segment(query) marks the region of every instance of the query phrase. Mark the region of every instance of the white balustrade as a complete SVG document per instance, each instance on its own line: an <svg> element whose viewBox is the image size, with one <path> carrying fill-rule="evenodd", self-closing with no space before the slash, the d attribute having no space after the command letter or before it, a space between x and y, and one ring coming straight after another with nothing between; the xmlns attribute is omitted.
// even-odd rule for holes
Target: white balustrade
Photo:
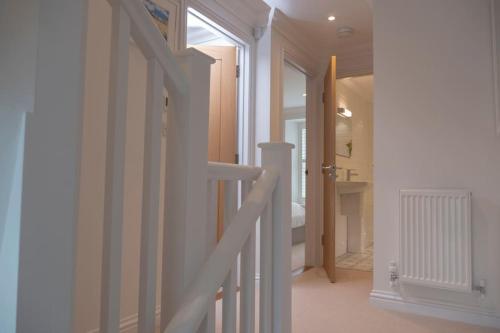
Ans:
<svg viewBox="0 0 500 333"><path fill-rule="evenodd" d="M259 332L266 333L272 333L272 261L273 257L272 248L272 230L272 202L268 202L260 217L260 279L259 283L260 287L259 328Z"/></svg>
<svg viewBox="0 0 500 333"><path fill-rule="evenodd" d="M159 323L161 332L172 333L214 333L216 322L216 296L222 286L222 327L224 333L236 333L239 314L239 332L244 333L256 332L256 246L260 245L259 333L291 333L291 188L291 145L282 143L262 143L262 168L219 163L207 163L209 153L207 149L210 69L213 59L191 48L175 55L166 47L164 39L154 26L142 3L136 0L109 0L113 7L110 83L105 194L105 215L103 241L100 332L119 333L120 315L121 268L122 243L124 166L129 40L131 36L147 59L148 67L146 92L142 212L141 231L138 331L142 333L154 333ZM160 184L161 114L163 109L164 89L168 90L169 104L167 111L165 184ZM224 183L224 234L217 244L218 206L219 181ZM163 244L157 244L160 186L165 186ZM160 246L162 248L161 287L161 319L157 323L156 274ZM256 224L260 218L260 244L256 244ZM239 309L237 299L238 285L240 289Z"/></svg>
<svg viewBox="0 0 500 333"><path fill-rule="evenodd" d="M255 267L256 263L255 259L256 245L256 232L254 228L245 242L241 252L240 303L240 333L250 333L255 332ZM242 181L241 188L241 201L244 202L251 190L252 182L247 180L248 181Z"/></svg>
<svg viewBox="0 0 500 333"><path fill-rule="evenodd" d="M206 250L207 219L207 171L208 149L206 142L208 135L208 119L210 67L213 59L192 48L178 55L178 62L183 69L192 91L193 97L186 100L180 100L184 103L179 105L174 98L167 109L165 192L165 203L162 282L161 328L163 329L171 319L181 303L187 287L197 275L208 254Z"/></svg>
<svg viewBox="0 0 500 333"><path fill-rule="evenodd" d="M272 311L273 333L287 333L291 332L291 286L292 279L291 273L291 246L292 242L291 219L291 150L294 146L290 144L270 143L262 143L258 145L262 150L262 165L265 170L279 170L280 178L273 193L272 204L272 255L273 259L272 272L272 286L273 304Z"/></svg>
<svg viewBox="0 0 500 333"><path fill-rule="evenodd" d="M204 332L214 332L213 321L210 327L205 319L213 307L214 298L222 284L223 287L222 316L223 332L236 333L237 310L236 305L236 266L238 255L241 254L240 305L240 333L255 332L256 325L255 310L255 237L256 223L260 216L261 246L261 273L259 307L259 332L266 333L274 332L291 333L291 222L290 211L291 151L292 145L280 143L261 144L263 168L246 167L209 163L209 182L212 194L208 199L215 208L216 185L215 181L218 175L225 180L224 203L225 232L222 238L205 263L197 278L187 290L182 304L167 327L164 333L178 333L199 332L201 324ZM241 206L234 215L235 201L237 197L235 175L241 177ZM212 208L209 217L211 227L216 228L215 213L216 209ZM259 176L252 187L256 172ZM231 170L223 174L219 170ZM289 300L287 304L282 304L282 300Z"/></svg>
<svg viewBox="0 0 500 333"><path fill-rule="evenodd" d="M112 30L110 68L109 103L108 109L106 150L105 191L102 265L101 286L101 305L100 328L101 332L118 332L120 319L121 264L122 256L123 199L125 150L126 134L126 115L128 84L128 63L130 28L130 20L124 8L117 2L112 3Z"/></svg>
<svg viewBox="0 0 500 333"><path fill-rule="evenodd" d="M158 238L159 199L160 185L159 181L161 161L161 145L162 115L164 99L163 92L164 83L161 69L157 60L153 58L148 60L147 94L146 105L146 122L144 146L144 155L142 216L141 233L139 302L138 325L138 332L154 333L156 325L156 286Z"/></svg>

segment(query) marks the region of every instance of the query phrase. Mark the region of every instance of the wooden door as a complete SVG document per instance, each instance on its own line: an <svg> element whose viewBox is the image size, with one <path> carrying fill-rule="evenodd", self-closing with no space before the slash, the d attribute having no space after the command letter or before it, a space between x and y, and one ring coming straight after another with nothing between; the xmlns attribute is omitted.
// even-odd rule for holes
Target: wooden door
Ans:
<svg viewBox="0 0 500 333"><path fill-rule="evenodd" d="M336 167L335 162L336 152L335 153L336 128L336 57L332 55L328 70L324 80L324 160L322 166L323 181L324 211L324 224L322 240L323 246L323 264L330 281L335 283L335 179Z"/></svg>
<svg viewBox="0 0 500 333"><path fill-rule="evenodd" d="M236 47L230 46L192 46L215 59L215 63L211 67L209 122L208 155L208 161L230 163L236 163L237 141L237 78L236 73L237 55L237 51ZM218 240L222 237L223 229L223 220L224 192L223 185L220 183L218 199L219 204L218 211L218 223L217 229Z"/></svg>

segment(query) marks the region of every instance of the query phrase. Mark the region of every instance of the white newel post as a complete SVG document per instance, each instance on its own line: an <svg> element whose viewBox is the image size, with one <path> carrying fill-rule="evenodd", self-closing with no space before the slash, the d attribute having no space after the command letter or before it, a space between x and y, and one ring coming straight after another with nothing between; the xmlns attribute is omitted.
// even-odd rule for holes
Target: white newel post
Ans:
<svg viewBox="0 0 500 333"><path fill-rule="evenodd" d="M19 248L19 261L17 285L17 325L15 332L73 332L75 276L80 184L80 177L85 68L85 51L87 24L87 1L48 0L44 1L3 1L1 8L11 8L0 14L1 37L9 35L9 42L2 40L0 62L2 81L7 84L7 101L17 100L19 108L33 102L33 92L28 87L34 87L34 112L27 115L24 139L24 154L22 184L22 200L13 203L22 205ZM14 332L15 310L15 302L0 311L0 332ZM15 52L20 48L32 46L22 37L35 25L32 42L36 50L36 78L28 76L30 70L35 71L35 63L29 63L32 55ZM35 22L29 22L14 9L22 9L35 16ZM7 295L0 289L1 303L15 296L16 291L12 287ZM6 240L14 242L16 236L3 234L0 243L5 251ZM10 270L0 265L2 288L8 287L3 282ZM28 25L18 30L7 28L11 22ZM4 71L5 66L13 66L8 57L22 64ZM10 180L0 185L3 191L9 187ZM8 157L3 149L0 153L2 162ZM7 214L9 221L18 224L17 216L10 220ZM2 210L0 225L5 223ZM6 110L0 104L0 114ZM8 259L15 261L17 254ZM8 125L0 118L3 126ZM11 318L5 320L4 314Z"/></svg>
<svg viewBox="0 0 500 333"><path fill-rule="evenodd" d="M258 145L262 150L262 167L267 170L271 169L279 172L279 179L272 197L272 293L273 333L291 333L291 285L292 281L291 268L291 244L292 240L291 227L291 149L295 146L287 143L263 143Z"/></svg>
<svg viewBox="0 0 500 333"><path fill-rule="evenodd" d="M179 307L187 285L193 280L207 256L206 246L207 200L208 123L209 107L210 67L214 60L193 48L177 54L177 59L187 76L190 90L187 94L169 96L169 106L167 112L166 164L165 205L165 220L163 250L161 331L163 331Z"/></svg>

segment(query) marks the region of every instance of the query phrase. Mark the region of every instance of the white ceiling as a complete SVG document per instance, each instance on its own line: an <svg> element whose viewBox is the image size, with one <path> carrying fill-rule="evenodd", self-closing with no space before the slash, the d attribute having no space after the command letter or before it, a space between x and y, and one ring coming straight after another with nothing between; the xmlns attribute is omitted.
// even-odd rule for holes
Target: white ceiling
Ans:
<svg viewBox="0 0 500 333"><path fill-rule="evenodd" d="M291 108L305 107L306 103L306 97L302 95L306 92L306 76L301 72L285 62L284 72L283 105L284 109Z"/></svg>
<svg viewBox="0 0 500 333"><path fill-rule="evenodd" d="M312 39L316 45L321 45L323 54L351 54L363 46L372 44L372 7L371 0L263 0L272 7L276 7L289 17L299 30L303 31L307 38ZM337 29L345 26L351 27L354 31L353 36L346 38L341 38L337 37ZM335 16L337 20L330 22L327 18L331 15Z"/></svg>

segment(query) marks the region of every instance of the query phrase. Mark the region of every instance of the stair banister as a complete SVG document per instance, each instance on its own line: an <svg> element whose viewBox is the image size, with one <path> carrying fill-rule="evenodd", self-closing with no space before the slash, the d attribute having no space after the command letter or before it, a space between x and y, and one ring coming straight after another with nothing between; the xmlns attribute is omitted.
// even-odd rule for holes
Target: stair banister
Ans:
<svg viewBox="0 0 500 333"><path fill-rule="evenodd" d="M272 290L273 304L272 308L273 324L272 332L277 333L291 333L291 286L292 281L291 270L291 246L292 242L291 219L291 150L294 146L292 144L274 143L262 143L258 145L262 150L262 165L265 170L279 170L280 177L273 194L272 203Z"/></svg>
<svg viewBox="0 0 500 333"><path fill-rule="evenodd" d="M226 284L228 279L232 275L238 254L242 252L242 288L240 296L240 332L255 332L255 314L252 308L254 304L255 274L255 253L250 250L254 244L256 220L261 216L261 294L259 307L260 311L260 332L267 333L274 332L291 333L291 211L291 194L290 190L291 172L291 151L292 145L280 143L261 144L262 152L263 169L256 168L233 166L232 178L236 172L249 178L242 180L242 196L244 200L240 208L231 220L222 238L205 263L194 281L187 289L180 306L163 333L178 333L199 332L200 326L208 316L216 294L222 284L224 294L236 295L233 290L227 290ZM231 308L223 309L223 324L229 325L227 332L236 332L236 305L231 304ZM249 192L249 180L257 170L262 170L259 177ZM213 169L218 167L222 170L232 166L210 163L211 175L218 174ZM213 328L204 325L201 332L212 332ZM210 322L213 326L213 317Z"/></svg>
<svg viewBox="0 0 500 333"><path fill-rule="evenodd" d="M207 215L207 197L208 125L209 103L210 69L213 59L194 49L188 49L177 56L177 61L183 69L190 87L191 98L180 109L175 102L167 108L166 155L164 218L161 322L161 329L165 328L181 304L187 285L192 282L208 255L206 251Z"/></svg>
<svg viewBox="0 0 500 333"><path fill-rule="evenodd" d="M103 239L101 283L100 331L112 333L119 331L120 312L121 270L123 215L124 187L125 146L126 138L126 117L128 84L129 42L131 21L124 9L119 3L113 3L112 8L110 70L107 126L104 201Z"/></svg>
<svg viewBox="0 0 500 333"><path fill-rule="evenodd" d="M223 237L207 261L195 282L190 286L186 295L182 306L168 326L164 333L181 333L196 332L206 311L207 301L215 295L222 284L241 250L242 246L249 235L263 209L270 200L273 189L278 179L278 173L272 171L262 173L246 200L226 230Z"/></svg>
<svg viewBox="0 0 500 333"><path fill-rule="evenodd" d="M156 328L156 259L158 254L155 234L158 229L159 186L165 186L164 219L160 331L172 333L194 332L213 333L215 325L215 294L223 286L223 326L226 332L236 332L237 303L236 298L238 258L241 253L240 333L255 333L255 226L260 216L261 224L260 333L290 333L291 313L291 196L290 192L291 170L291 145L280 143L261 144L263 168L212 163L207 164L208 154L207 144L209 103L210 69L213 59L193 49L173 54L155 27L142 3L136 0L109 0L112 6L112 36L105 195L105 210L101 296L101 332L118 333L120 324L121 254L122 247L124 150L126 134L126 108L129 40L131 35L148 62L145 145L143 184L143 210L141 232L139 307L138 327L141 333L153 333ZM163 92L166 87L170 102L167 111L165 183L159 185L160 137L160 120L163 109ZM215 229L217 205L216 197L219 181L223 181L226 189L224 214L225 234L217 245ZM237 193L240 182L242 205L238 211Z"/></svg>
<svg viewBox="0 0 500 333"><path fill-rule="evenodd" d="M112 25L106 162L105 209L102 262L100 332L118 333L120 324L121 258L123 245L122 240L123 214L124 158L125 154L129 41L131 37L148 61L145 147L144 166L143 211L141 233L139 316L138 324L142 333L153 332L156 320L155 274L157 253L155 246L154 234L157 230L157 211L159 196L158 184L160 177L158 165L160 158L160 120L164 105L163 91L167 89L170 103L167 112L167 140L165 224L164 247L162 283L162 323L166 324L178 307L186 284L192 279L206 258L203 233L206 217L201 210L190 209L188 205L206 206L207 153L209 88L210 67L213 59L193 49L173 54L152 21L142 2L137 0L109 0L112 10ZM186 242L195 244L187 249Z"/></svg>

